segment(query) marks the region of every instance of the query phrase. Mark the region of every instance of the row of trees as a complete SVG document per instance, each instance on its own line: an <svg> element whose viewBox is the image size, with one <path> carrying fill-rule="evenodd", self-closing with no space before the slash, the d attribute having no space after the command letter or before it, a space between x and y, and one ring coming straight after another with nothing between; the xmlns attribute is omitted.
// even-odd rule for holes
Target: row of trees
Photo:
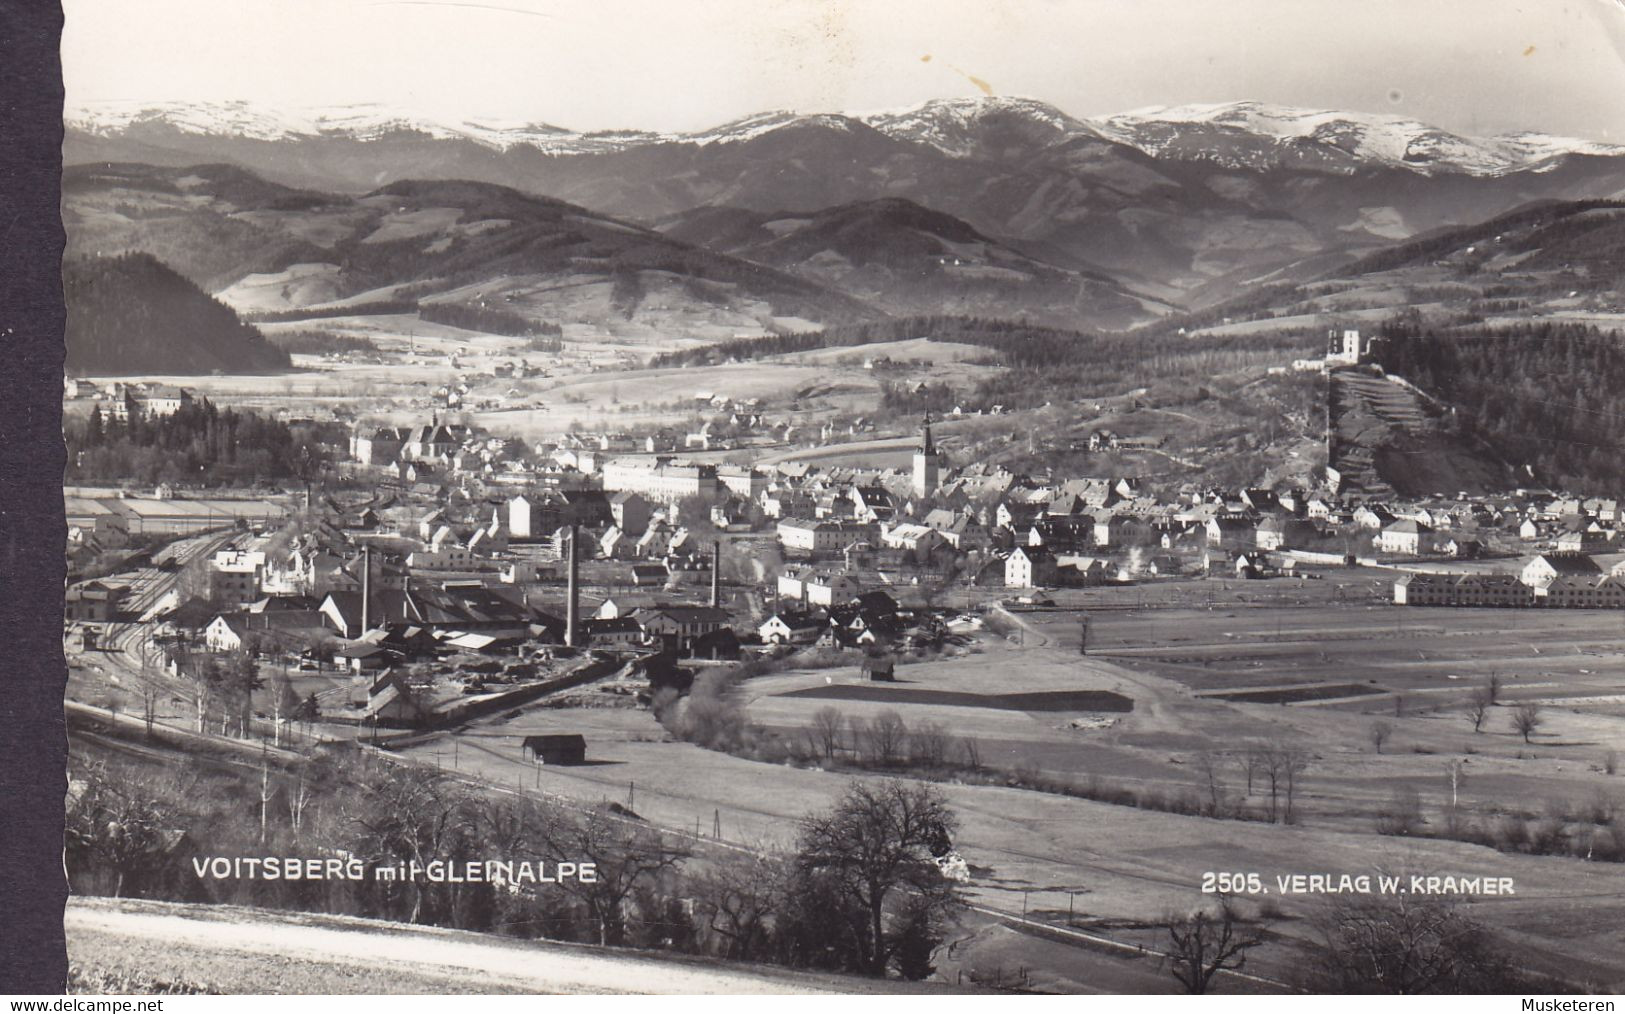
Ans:
<svg viewBox="0 0 1625 1014"><path fill-rule="evenodd" d="M1510 953L1492 931L1466 914L1455 900L1436 896L1396 893L1332 897L1314 909L1309 920L1312 937L1292 984L1309 992L1328 994L1395 994L1402 995L1516 993L1549 989L1572 990L1574 986L1519 969ZM1165 917L1167 969L1186 993L1203 994L1218 990L1223 973L1243 970L1249 953L1268 941L1263 926L1242 916L1232 898L1222 897L1217 906Z"/></svg>
<svg viewBox="0 0 1625 1014"><path fill-rule="evenodd" d="M855 781L835 805L800 821L795 849L786 855L715 850L674 838L616 807L569 807L539 798L487 796L432 769L352 751L253 776L190 764L162 770L103 762L76 763L66 818L66 859L71 884L77 893L243 904L357 915L538 938L644 947L873 975L922 978L932 973L932 956L962 904L955 883L944 876L937 861L950 853L957 821L940 794L930 786L900 781ZM492 860L594 863L596 877L551 884L454 883L415 879L375 879L371 870L402 865ZM196 873L192 857L350 855L367 864L368 876L358 880L213 879ZM257 820L243 820L243 796L257 802Z"/></svg>
<svg viewBox="0 0 1625 1014"><path fill-rule="evenodd" d="M122 419L93 408L87 419L67 421L64 428L69 478L101 480L133 479L144 482L221 481L232 479L252 481L313 477L336 453L339 432L313 425L295 425L251 412L217 408L208 398L188 402L172 414L146 414L132 397L127 401Z"/></svg>

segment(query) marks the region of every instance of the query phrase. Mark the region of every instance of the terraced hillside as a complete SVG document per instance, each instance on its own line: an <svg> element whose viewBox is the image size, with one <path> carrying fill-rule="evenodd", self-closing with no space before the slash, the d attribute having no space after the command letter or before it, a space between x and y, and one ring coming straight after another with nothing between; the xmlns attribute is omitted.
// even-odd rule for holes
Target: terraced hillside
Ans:
<svg viewBox="0 0 1625 1014"><path fill-rule="evenodd" d="M1455 433L1452 412L1413 387L1364 368L1334 371L1329 392L1328 462L1342 475L1342 489L1375 497L1436 493L1479 492L1507 488L1511 483L1510 470L1487 449Z"/></svg>

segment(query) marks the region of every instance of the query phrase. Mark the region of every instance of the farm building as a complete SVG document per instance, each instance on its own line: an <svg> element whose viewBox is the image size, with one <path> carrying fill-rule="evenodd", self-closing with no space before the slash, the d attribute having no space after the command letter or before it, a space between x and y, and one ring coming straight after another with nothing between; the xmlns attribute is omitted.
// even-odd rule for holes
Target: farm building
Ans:
<svg viewBox="0 0 1625 1014"><path fill-rule="evenodd" d="M416 725L430 715L431 711L419 698L417 692L399 671L387 670L378 676L369 688L365 714L379 725L408 726Z"/></svg>
<svg viewBox="0 0 1625 1014"><path fill-rule="evenodd" d="M585 763L585 738L580 734L547 734L524 737L522 749L531 756L533 761L540 764L571 765Z"/></svg>
<svg viewBox="0 0 1625 1014"><path fill-rule="evenodd" d="M895 661L890 655L884 656L865 656L861 668L861 672L864 678L871 681L895 682Z"/></svg>

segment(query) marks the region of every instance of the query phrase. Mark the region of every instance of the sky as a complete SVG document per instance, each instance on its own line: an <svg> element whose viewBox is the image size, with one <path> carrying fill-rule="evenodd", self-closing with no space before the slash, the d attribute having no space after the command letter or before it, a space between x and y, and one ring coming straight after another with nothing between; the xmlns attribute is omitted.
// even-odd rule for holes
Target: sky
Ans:
<svg viewBox="0 0 1625 1014"><path fill-rule="evenodd" d="M273 108L381 103L421 117L542 122L578 130L630 128L697 130L765 110L864 112L910 106L929 99L990 94L1040 98L1075 116L1097 116L1149 106L1243 100L1403 115L1471 136L1529 130L1625 143L1625 0L254 0L66 0L63 57L68 109L99 101L244 101Z"/></svg>

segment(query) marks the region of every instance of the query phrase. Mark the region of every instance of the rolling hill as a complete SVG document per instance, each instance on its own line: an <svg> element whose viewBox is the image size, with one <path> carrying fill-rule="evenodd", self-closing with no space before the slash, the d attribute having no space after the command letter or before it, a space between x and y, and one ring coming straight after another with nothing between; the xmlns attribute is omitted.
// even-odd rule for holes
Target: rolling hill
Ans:
<svg viewBox="0 0 1625 1014"><path fill-rule="evenodd" d="M234 167L217 165L176 168L118 165L72 167L64 173L63 206L70 255L137 250L161 257L241 311L282 311L388 299L479 303L542 319L593 322L609 317L631 318L655 307L666 313L759 328L777 318L837 322L872 317L875 311L856 300L783 272L696 247L564 202L487 183L400 180L360 196L322 194L273 184Z"/></svg>
<svg viewBox="0 0 1625 1014"><path fill-rule="evenodd" d="M289 367L289 355L266 341L256 328L242 322L230 308L211 297L149 254L67 260L64 264L64 291L67 310L66 337L66 372L81 375L244 373L269 371Z"/></svg>
<svg viewBox="0 0 1625 1014"><path fill-rule="evenodd" d="M898 196L947 215L1059 268L1103 272L1145 294L1199 308L1228 297L1238 289L1318 271L1434 229L1472 224L1535 201L1607 197L1625 193L1625 153L1617 146L1537 135L1474 139L1397 117L1240 103L1139 111L1096 120L1079 119L1035 100L1000 97L929 102L906 110L861 115L764 113L690 135L637 131L580 133L544 124L430 123L378 108L277 115L240 105L100 107L69 111L66 162L138 161L174 166L226 160L293 187L365 193L395 179L459 178L497 183L648 225L704 206L779 214L785 209L826 209Z"/></svg>
<svg viewBox="0 0 1625 1014"><path fill-rule="evenodd" d="M1439 229L1343 263L1318 267L1218 303L1199 312L1169 319L1165 324L1208 334L1376 324L1413 306L1433 315L1446 314L1460 322L1502 322L1545 316L1572 317L1617 327L1625 310L1625 201L1592 200L1572 202L1538 201L1471 226Z"/></svg>
<svg viewBox="0 0 1625 1014"><path fill-rule="evenodd" d="M816 211L769 213L715 206L696 208L659 224L665 235L777 268L844 292L897 314L945 313L1030 319L1059 326L1125 327L1171 309L1166 304L1132 293L1106 275L1054 265L987 237L962 220L897 197L836 206Z"/></svg>

